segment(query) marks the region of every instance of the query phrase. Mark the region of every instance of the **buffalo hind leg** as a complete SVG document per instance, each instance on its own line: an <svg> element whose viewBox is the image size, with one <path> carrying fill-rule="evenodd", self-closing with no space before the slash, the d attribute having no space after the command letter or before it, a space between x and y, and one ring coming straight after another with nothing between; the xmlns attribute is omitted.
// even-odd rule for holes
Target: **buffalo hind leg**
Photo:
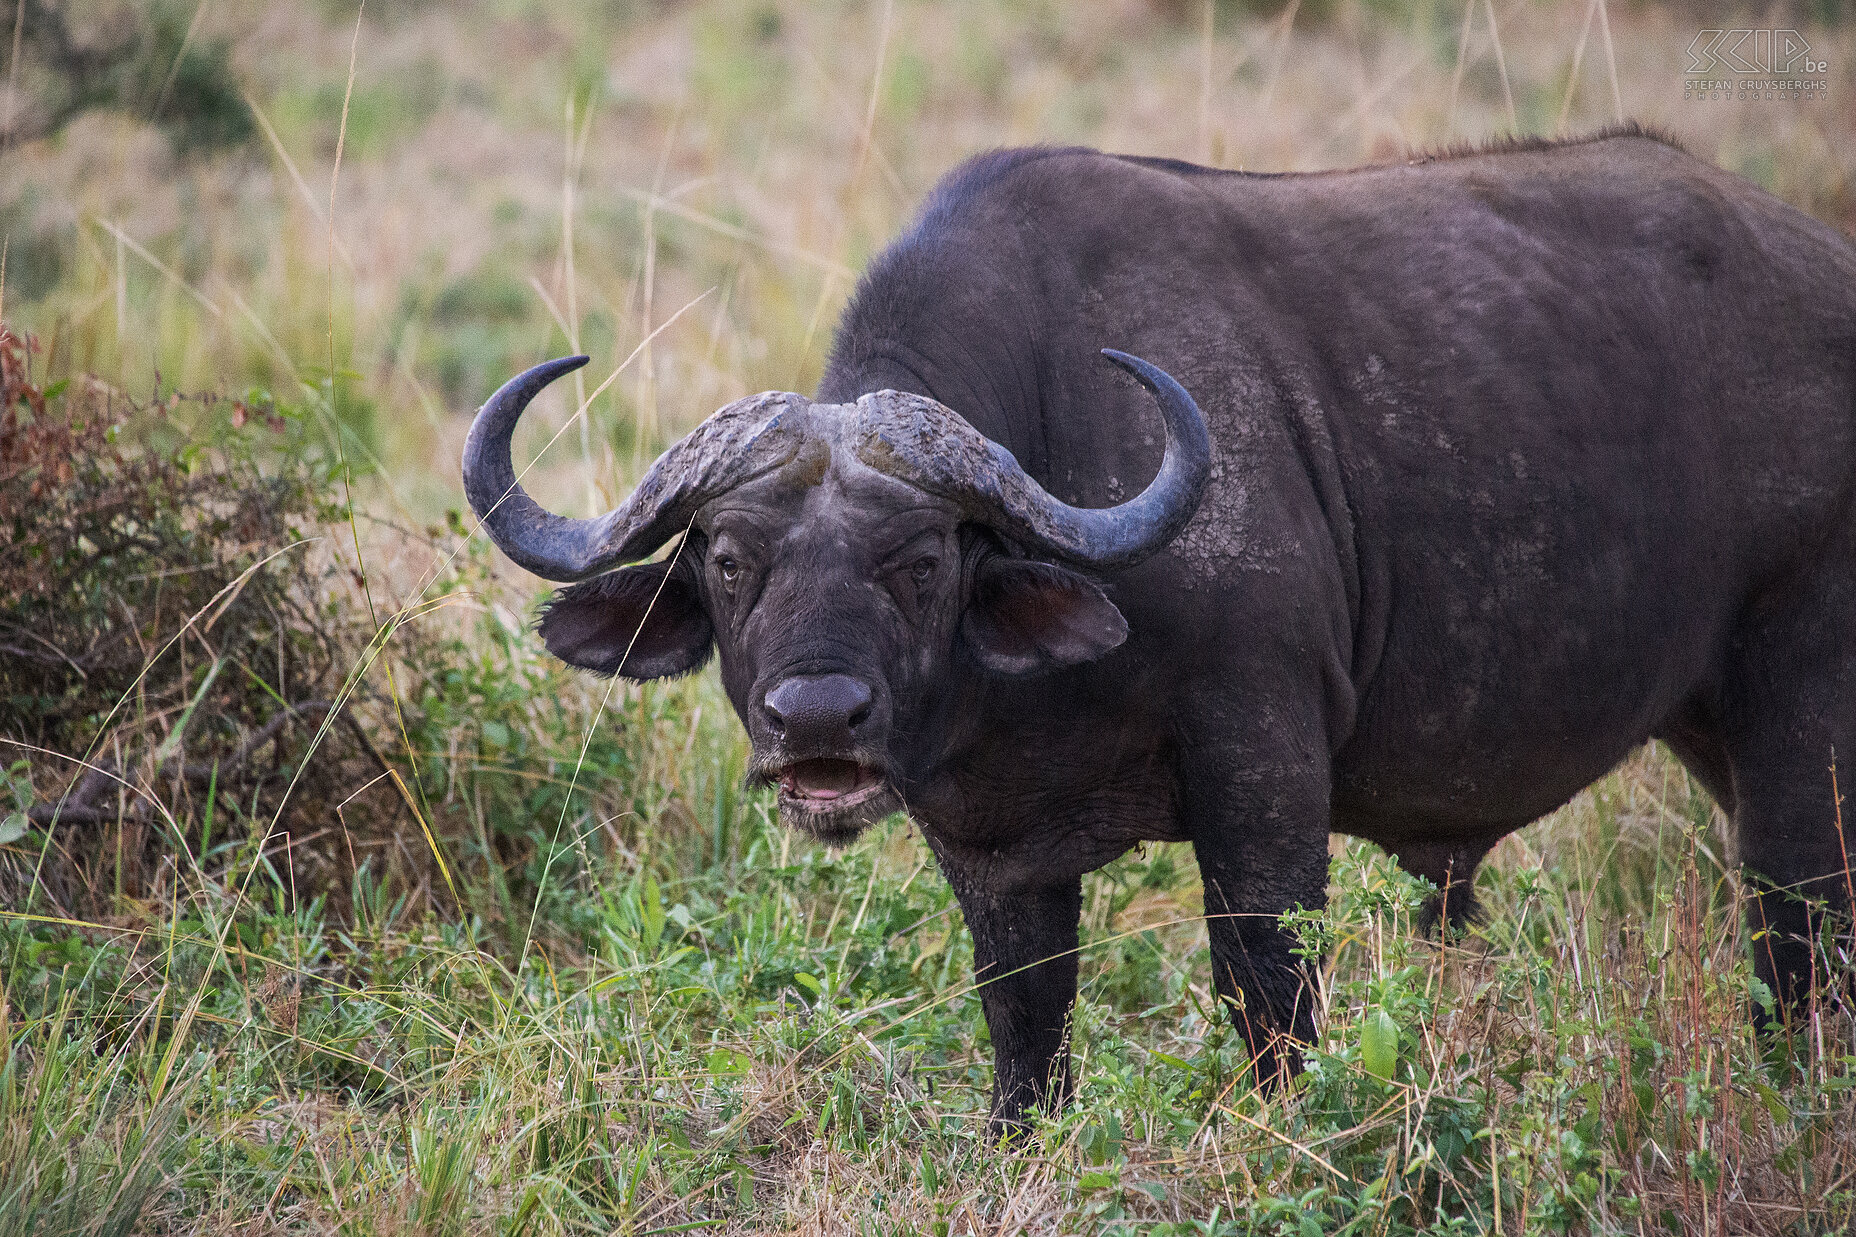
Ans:
<svg viewBox="0 0 1856 1237"><path fill-rule="evenodd" d="M1847 946L1856 876L1848 867L1856 842L1834 796L1831 765L1838 764L1837 785L1846 790L1856 769L1856 568L1856 548L1818 566L1813 576L1796 583L1789 597L1769 605L1745 634L1723 701L1723 741L1731 767L1733 852L1756 892L1749 913L1756 972L1776 996L1778 1020L1805 1014L1813 997L1821 995L1826 962Z"/></svg>
<svg viewBox="0 0 1856 1237"><path fill-rule="evenodd" d="M1066 1101L1072 1088L1067 1022L1077 991L1081 880L1074 876L1048 886L995 893L944 862L974 944L976 980L995 1055L990 1130L994 1137L1023 1128L1031 1111L1053 1111Z"/></svg>
<svg viewBox="0 0 1856 1237"><path fill-rule="evenodd" d="M1831 752L1826 743L1815 761L1792 760L1786 764L1768 763L1758 772L1735 770L1739 801L1733 824L1736 856L1754 893L1749 910L1755 971L1776 997L1775 1020L1783 1022L1806 1013L1814 996L1823 994L1820 986L1831 954L1839 953L1837 937L1849 934L1852 874L1846 867L1847 838L1839 836L1830 776Z"/></svg>
<svg viewBox="0 0 1856 1237"><path fill-rule="evenodd" d="M1288 910L1324 910L1328 872L1328 777L1323 768L1247 779L1212 773L1206 779L1187 781L1186 807L1202 879L1215 986L1250 1051L1258 1084L1273 1088L1301 1070L1300 1044L1314 1040L1319 981L1313 964L1296 955L1297 937L1280 919Z"/></svg>

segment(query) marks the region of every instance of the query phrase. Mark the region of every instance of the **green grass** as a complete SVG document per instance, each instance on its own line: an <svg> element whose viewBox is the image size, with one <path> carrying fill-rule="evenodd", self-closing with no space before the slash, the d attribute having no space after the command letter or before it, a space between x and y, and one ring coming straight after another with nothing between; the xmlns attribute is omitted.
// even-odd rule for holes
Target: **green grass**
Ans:
<svg viewBox="0 0 1856 1237"><path fill-rule="evenodd" d="M257 1215L266 1229L410 1233L676 1231L682 1226L890 1233L1016 1229L1185 1233L1491 1231L1498 1211L1509 1231L1695 1231L1704 1217L1733 1231L1832 1232L1856 1217L1856 1067L1846 1020L1800 1030L1828 1048L1756 1043L1736 903L1685 816L1702 801L1662 757L1648 753L1544 829L1560 850L1550 866L1511 851L1483 880L1490 920L1462 943L1415 938L1409 926L1422 891L1364 845L1336 858L1334 907L1306 935L1330 976L1322 1040L1296 1093L1272 1099L1248 1091L1233 1035L1213 1016L1189 850L1120 861L1090 882L1076 1039L1078 1100L1028 1143L998 1152L982 1138L988 1055L957 910L919 842L900 820L841 855L793 842L754 800L676 816L609 846L593 833L584 868L559 864L577 912L513 947L508 923L420 908L358 872L345 925L266 874L241 898L208 888L152 917L83 927L11 917L6 925L8 1053L0 1096L0 1224L16 1232L228 1231ZM1666 817L1667 845L1625 862L1601 824L1625 811ZM1643 904L1613 915L1592 908L1616 889L1619 872Z"/></svg>
<svg viewBox="0 0 1856 1237"><path fill-rule="evenodd" d="M469 408L505 375L576 345L596 355L583 394L632 357L579 421L560 391L532 413L533 489L564 510L609 503L664 441L739 393L811 386L853 275L959 157L1003 142L1068 141L1259 168L1330 167L1508 127L1581 130L1631 113L1846 229L1856 222L1856 34L1843 5L1817 5L1808 38L1832 69L1829 105L1689 105L1678 69L1699 17L1611 4L1581 46L1587 3L1211 5L1064 6L1039 0L681 6L375 3L163 8L160 49L199 20L181 99L245 99L256 128L231 152L182 154L186 112L89 111L55 135L0 147L5 321L38 334L37 354L8 353L11 408L30 432L0 455L0 644L0 736L0 1233L987 1233L1840 1232L1856 1221L1856 1044L1848 1014L1825 1009L1776 1042L1752 1036L1758 988L1714 808L1666 753L1650 748L1552 818L1502 843L1480 880L1487 918L1461 941L1413 934L1419 890L1366 845L1336 846L1330 912L1300 925L1327 978L1321 1041L1292 1094L1257 1096L1211 995L1197 873L1186 847L1148 847L1087 884L1075 1104L1004 1150L983 1139L990 1055L958 907L903 820L836 854L778 830L766 797L743 788L744 741L714 678L611 690L547 660L527 629L540 593L469 533L455 467ZM29 815L71 793L91 814L50 825Z"/></svg>

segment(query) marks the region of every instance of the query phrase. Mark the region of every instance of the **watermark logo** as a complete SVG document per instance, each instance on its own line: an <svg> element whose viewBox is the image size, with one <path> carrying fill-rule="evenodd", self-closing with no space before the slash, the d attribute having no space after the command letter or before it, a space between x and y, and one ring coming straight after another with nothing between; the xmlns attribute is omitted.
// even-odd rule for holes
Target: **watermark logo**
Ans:
<svg viewBox="0 0 1856 1237"><path fill-rule="evenodd" d="M1795 29L1700 30L1687 49L1689 76L1717 73L1783 75L1795 73L1805 76L1827 72L1827 62L1811 59L1809 42Z"/></svg>
<svg viewBox="0 0 1856 1237"><path fill-rule="evenodd" d="M1700 29L1686 50L1684 98L1714 101L1800 101L1826 98L1828 87L1828 61L1814 56L1809 42L1801 32L1788 28Z"/></svg>

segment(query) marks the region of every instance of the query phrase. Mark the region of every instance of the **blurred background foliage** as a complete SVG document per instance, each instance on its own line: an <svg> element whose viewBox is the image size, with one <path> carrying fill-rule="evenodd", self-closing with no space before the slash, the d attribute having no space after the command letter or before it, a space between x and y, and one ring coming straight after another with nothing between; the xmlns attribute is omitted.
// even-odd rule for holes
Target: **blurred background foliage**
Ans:
<svg viewBox="0 0 1856 1237"><path fill-rule="evenodd" d="M394 498L423 520L456 503L456 457L466 414L505 373L576 345L609 369L650 337L640 358L592 404L590 432L569 434L539 468L543 494L584 503L610 497L640 460L729 398L762 387L810 388L856 271L960 158L1000 144L1061 141L1268 171L1340 166L1505 132L1574 133L1633 116L1845 229L1856 225L1852 167L1856 41L1846 0L1755 6L1475 0L1116 0L1084 6L1025 0L541 4L514 0L234 3L227 0L24 0L18 54L5 75L0 224L7 241L7 316L41 336L51 379L89 371L140 394L156 380L198 391L235 378L285 390L310 372L355 374L337 392ZM1829 68L1826 100L1719 104L1684 97L1686 49L1703 27L1797 24ZM566 387L537 420L566 417Z"/></svg>

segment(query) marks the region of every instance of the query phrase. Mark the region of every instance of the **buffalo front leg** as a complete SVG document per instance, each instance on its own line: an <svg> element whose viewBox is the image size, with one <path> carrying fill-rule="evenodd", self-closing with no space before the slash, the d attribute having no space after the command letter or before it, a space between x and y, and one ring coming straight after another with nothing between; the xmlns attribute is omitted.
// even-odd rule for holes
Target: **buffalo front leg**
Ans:
<svg viewBox="0 0 1856 1237"><path fill-rule="evenodd" d="M948 871L974 944L976 980L994 1050L991 1126L994 1136L1022 1126L1033 1108L1051 1112L1066 1100L1072 1088L1067 1024L1077 990L1077 952L1081 899L1080 878L1072 877L1039 887L996 893Z"/></svg>
<svg viewBox="0 0 1856 1237"><path fill-rule="evenodd" d="M1276 1086L1301 1070L1299 1044L1313 1041L1319 984L1314 966L1294 953L1298 939L1280 917L1293 909L1322 910L1325 906L1328 859L1327 779L1325 774L1203 781L1187 800L1199 809L1193 822L1193 843L1202 874L1209 941L1216 988L1250 1051L1259 1085Z"/></svg>

